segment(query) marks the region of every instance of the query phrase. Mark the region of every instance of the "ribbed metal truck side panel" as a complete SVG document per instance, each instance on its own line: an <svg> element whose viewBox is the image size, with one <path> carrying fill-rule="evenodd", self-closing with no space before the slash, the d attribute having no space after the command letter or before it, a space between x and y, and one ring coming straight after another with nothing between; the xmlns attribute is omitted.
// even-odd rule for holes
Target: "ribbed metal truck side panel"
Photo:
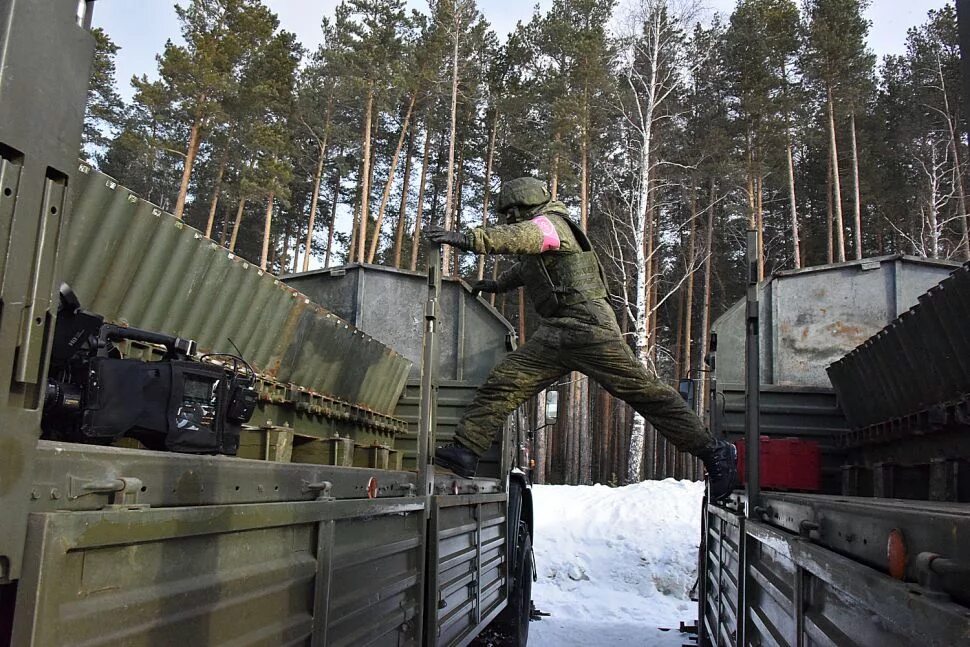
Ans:
<svg viewBox="0 0 970 647"><path fill-rule="evenodd" d="M32 515L28 548L18 599L13 644L43 647L73 644L95 645L224 644L289 645L313 643L324 645L396 645L416 640L419 630L422 577L423 501L413 499L291 502L137 510L118 509L87 512L57 512Z"/></svg>
<svg viewBox="0 0 970 647"><path fill-rule="evenodd" d="M941 595L899 580L821 545L808 523L818 523L822 518L777 519L775 514L789 511L774 505L773 495L765 495L766 521L747 519L724 507L707 506L705 513L706 542L701 565L703 576L699 606L700 645L723 647L739 645L875 645L893 647L916 645L947 647L970 642L970 620L966 608ZM870 541L871 528L861 523L835 526L827 532L853 533L858 541ZM811 507L813 496L786 495ZM780 521L789 526L801 526L801 533L778 527ZM882 553L886 551L885 534L878 538ZM912 511L931 522L931 513ZM829 503L834 512L839 509L839 500ZM891 509L885 522L891 526Z"/></svg>
<svg viewBox="0 0 970 647"><path fill-rule="evenodd" d="M232 351L231 339L263 376L285 384L293 384L386 414L392 414L412 364L399 353L346 322L270 274L241 259L177 219L129 192L108 176L82 165L66 249L58 273L75 290L83 306L116 322L195 339L203 351Z"/></svg>

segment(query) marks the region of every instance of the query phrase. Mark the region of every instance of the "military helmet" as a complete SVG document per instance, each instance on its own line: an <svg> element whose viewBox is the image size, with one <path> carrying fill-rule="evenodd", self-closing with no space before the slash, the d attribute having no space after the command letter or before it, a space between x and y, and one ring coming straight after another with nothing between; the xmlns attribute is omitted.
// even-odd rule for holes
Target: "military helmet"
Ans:
<svg viewBox="0 0 970 647"><path fill-rule="evenodd" d="M497 212L504 214L514 208L525 210L545 204L550 201L550 194L544 182L532 177L520 177L506 182L502 184L496 205Z"/></svg>

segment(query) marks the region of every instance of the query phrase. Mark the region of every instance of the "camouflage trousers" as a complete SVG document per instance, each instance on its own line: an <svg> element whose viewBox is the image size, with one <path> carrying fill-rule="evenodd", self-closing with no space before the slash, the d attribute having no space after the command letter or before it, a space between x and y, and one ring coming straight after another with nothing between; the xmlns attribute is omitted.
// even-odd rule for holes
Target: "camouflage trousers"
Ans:
<svg viewBox="0 0 970 647"><path fill-rule="evenodd" d="M501 431L507 416L521 404L569 372L576 371L583 373L603 386L611 395L628 403L673 444L680 450L694 454L712 443L714 438L677 391L662 382L643 367L617 330L614 334L602 334L605 330L599 329L600 335L582 335L583 339L569 339L572 335L537 335L506 357L492 371L463 415L456 432L456 440L480 456L489 448L494 436Z"/></svg>

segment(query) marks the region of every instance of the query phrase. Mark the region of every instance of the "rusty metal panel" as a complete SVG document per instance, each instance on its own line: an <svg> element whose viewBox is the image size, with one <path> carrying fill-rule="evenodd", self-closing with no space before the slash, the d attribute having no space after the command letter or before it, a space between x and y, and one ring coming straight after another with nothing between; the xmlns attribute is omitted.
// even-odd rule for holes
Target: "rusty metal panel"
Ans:
<svg viewBox="0 0 970 647"><path fill-rule="evenodd" d="M355 326L399 351L412 362L410 379L418 380L422 343L422 328L427 287L427 274L381 266L356 264L285 276L285 282L306 294ZM439 379L481 385L495 364L505 355L507 339L514 336L514 329L486 300L474 297L464 282L450 278L443 278L438 323L440 354Z"/></svg>
<svg viewBox="0 0 970 647"><path fill-rule="evenodd" d="M414 499L392 499L384 501L322 501L136 510L31 514L27 557L18 596L13 643L19 645L85 645L234 644L279 645L313 644L349 645L354 644L396 645L414 642L418 633L423 503Z"/></svg>
<svg viewBox="0 0 970 647"><path fill-rule="evenodd" d="M905 256L887 256L859 261L780 272L760 285L761 357L761 378L763 384L828 387L832 386L824 369L882 328L917 301L917 297L958 267L958 263ZM742 384L744 365L744 300L733 306L713 323L712 330L718 334L717 368L716 375L719 382Z"/></svg>
<svg viewBox="0 0 970 647"><path fill-rule="evenodd" d="M412 364L399 353L346 322L272 276L232 254L187 225L127 191L108 176L82 165L78 177L78 191L60 276L73 287L85 307L105 315L110 320L196 339L201 350L231 351L230 337L264 377L350 402L383 414L392 414Z"/></svg>
<svg viewBox="0 0 970 647"><path fill-rule="evenodd" d="M508 529L507 514L507 493L485 495L435 496L433 500L429 537L437 537L437 543L431 557L427 588L427 606L429 614L429 644L442 645L464 644L493 619L504 606L508 595L508 566L506 562Z"/></svg>

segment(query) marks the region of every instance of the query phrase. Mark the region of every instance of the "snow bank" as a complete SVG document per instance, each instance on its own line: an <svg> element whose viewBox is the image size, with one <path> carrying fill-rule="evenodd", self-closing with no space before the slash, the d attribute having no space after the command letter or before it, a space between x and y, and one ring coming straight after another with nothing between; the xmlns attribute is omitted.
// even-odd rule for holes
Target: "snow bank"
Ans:
<svg viewBox="0 0 970 647"><path fill-rule="evenodd" d="M695 581L703 483L668 479L615 488L604 486L534 486L536 528L534 542L538 577L532 596L538 609L552 614L530 626L530 646L545 647L616 645L681 645L685 638L677 630L681 620L694 619L696 612L688 594Z"/></svg>

